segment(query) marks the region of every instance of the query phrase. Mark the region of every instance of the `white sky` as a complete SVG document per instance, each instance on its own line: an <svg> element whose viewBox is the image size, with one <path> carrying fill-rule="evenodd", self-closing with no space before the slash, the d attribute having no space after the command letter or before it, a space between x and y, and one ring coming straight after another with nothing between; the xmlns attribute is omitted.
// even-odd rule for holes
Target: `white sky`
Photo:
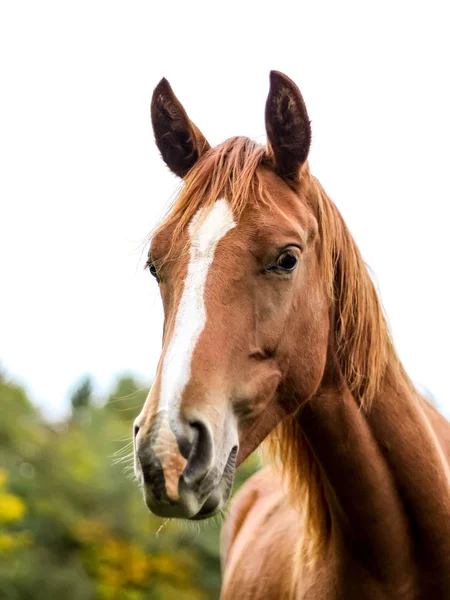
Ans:
<svg viewBox="0 0 450 600"><path fill-rule="evenodd" d="M449 369L450 362L449 275L450 47L448 2L323 2L316 0L289 2L78 2L0 2L0 361L54 417L66 407L68 388L86 371L94 375L100 390L106 390L118 372L131 371L149 381L154 373L160 346L162 315L156 286L142 269L143 241L162 213L178 183L159 158L151 133L149 106L152 88L166 75L191 117L214 145L238 133L264 141L264 109L270 69L282 70L299 84L312 120L314 142L310 157L311 168L340 209L376 276L400 356L413 379L429 389L450 416Z"/></svg>

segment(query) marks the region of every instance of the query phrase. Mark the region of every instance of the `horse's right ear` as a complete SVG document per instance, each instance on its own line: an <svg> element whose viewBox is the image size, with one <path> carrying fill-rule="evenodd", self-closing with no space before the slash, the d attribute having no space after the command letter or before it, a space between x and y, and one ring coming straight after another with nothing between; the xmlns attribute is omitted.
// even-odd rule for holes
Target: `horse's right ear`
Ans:
<svg viewBox="0 0 450 600"><path fill-rule="evenodd" d="M156 143L161 153L163 159L171 170L182 179L194 165L200 156L210 148L209 144L201 132L189 119L183 107L175 95L168 81L164 77L154 90L151 105L151 117Z"/></svg>
<svg viewBox="0 0 450 600"><path fill-rule="evenodd" d="M270 88L266 104L266 111L265 115L269 157L277 173L288 182L294 183L300 179L300 171L308 156L311 140L311 128L304 101L298 88L292 80L285 75L277 71L270 71Z"/></svg>

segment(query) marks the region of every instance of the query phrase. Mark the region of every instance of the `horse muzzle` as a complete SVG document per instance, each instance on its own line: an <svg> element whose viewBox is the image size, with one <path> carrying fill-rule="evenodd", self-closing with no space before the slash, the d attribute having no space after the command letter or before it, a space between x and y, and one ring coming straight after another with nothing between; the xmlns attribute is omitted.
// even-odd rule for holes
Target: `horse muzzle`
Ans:
<svg viewBox="0 0 450 600"><path fill-rule="evenodd" d="M213 516L225 506L231 493L238 447L237 440L221 440L220 444L215 443L211 427L205 420L171 421L166 410L161 410L147 426L139 424L139 416L134 425L134 443L135 473L143 488L145 502L150 511L159 516L167 518L201 519Z"/></svg>

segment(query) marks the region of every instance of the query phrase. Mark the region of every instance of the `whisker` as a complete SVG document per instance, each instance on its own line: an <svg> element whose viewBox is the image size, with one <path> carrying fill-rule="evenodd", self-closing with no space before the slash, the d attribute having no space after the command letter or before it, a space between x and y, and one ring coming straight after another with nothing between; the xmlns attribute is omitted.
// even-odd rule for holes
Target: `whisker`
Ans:
<svg viewBox="0 0 450 600"><path fill-rule="evenodd" d="M129 441L130 437L130 435L129 435L113 440L114 443L120 443L125 441Z"/></svg>
<svg viewBox="0 0 450 600"><path fill-rule="evenodd" d="M108 404L112 404L118 402L122 400L130 399L137 395L139 393L147 390L148 388L146 387L142 387L126 395L114 397L114 398L108 401Z"/></svg>
<svg viewBox="0 0 450 600"><path fill-rule="evenodd" d="M119 457L112 460L112 464L115 465L120 464L124 462L133 460L134 456L134 454L133 452L121 457Z"/></svg>
<svg viewBox="0 0 450 600"><path fill-rule="evenodd" d="M170 520L171 519L166 519L161 525L158 529L155 534L155 537L158 538L161 531L166 527Z"/></svg>
<svg viewBox="0 0 450 600"><path fill-rule="evenodd" d="M131 440L124 446L120 449L113 453L110 457L111 458L119 456L119 455L128 450L129 447L133 445L133 440Z"/></svg>
<svg viewBox="0 0 450 600"><path fill-rule="evenodd" d="M133 410L137 410L136 409L141 407L143 405L141 404L135 406L123 408L117 408L113 407L113 410L116 412L121 412Z"/></svg>

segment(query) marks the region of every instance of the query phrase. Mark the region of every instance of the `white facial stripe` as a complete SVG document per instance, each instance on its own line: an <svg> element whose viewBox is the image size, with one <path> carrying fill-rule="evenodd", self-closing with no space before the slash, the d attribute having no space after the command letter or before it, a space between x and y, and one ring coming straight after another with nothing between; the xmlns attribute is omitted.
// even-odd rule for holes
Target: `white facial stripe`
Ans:
<svg viewBox="0 0 450 600"><path fill-rule="evenodd" d="M214 258L215 251L220 240L225 236L228 231L236 226L229 203L224 199L218 199L207 215L203 216L201 209L195 214L189 226L190 245L189 256L189 264L182 294L177 311L173 333L163 361L159 405L159 410L167 410L178 403L190 378L191 370L191 362L195 347L206 322L206 312L204 298L206 279Z"/></svg>

